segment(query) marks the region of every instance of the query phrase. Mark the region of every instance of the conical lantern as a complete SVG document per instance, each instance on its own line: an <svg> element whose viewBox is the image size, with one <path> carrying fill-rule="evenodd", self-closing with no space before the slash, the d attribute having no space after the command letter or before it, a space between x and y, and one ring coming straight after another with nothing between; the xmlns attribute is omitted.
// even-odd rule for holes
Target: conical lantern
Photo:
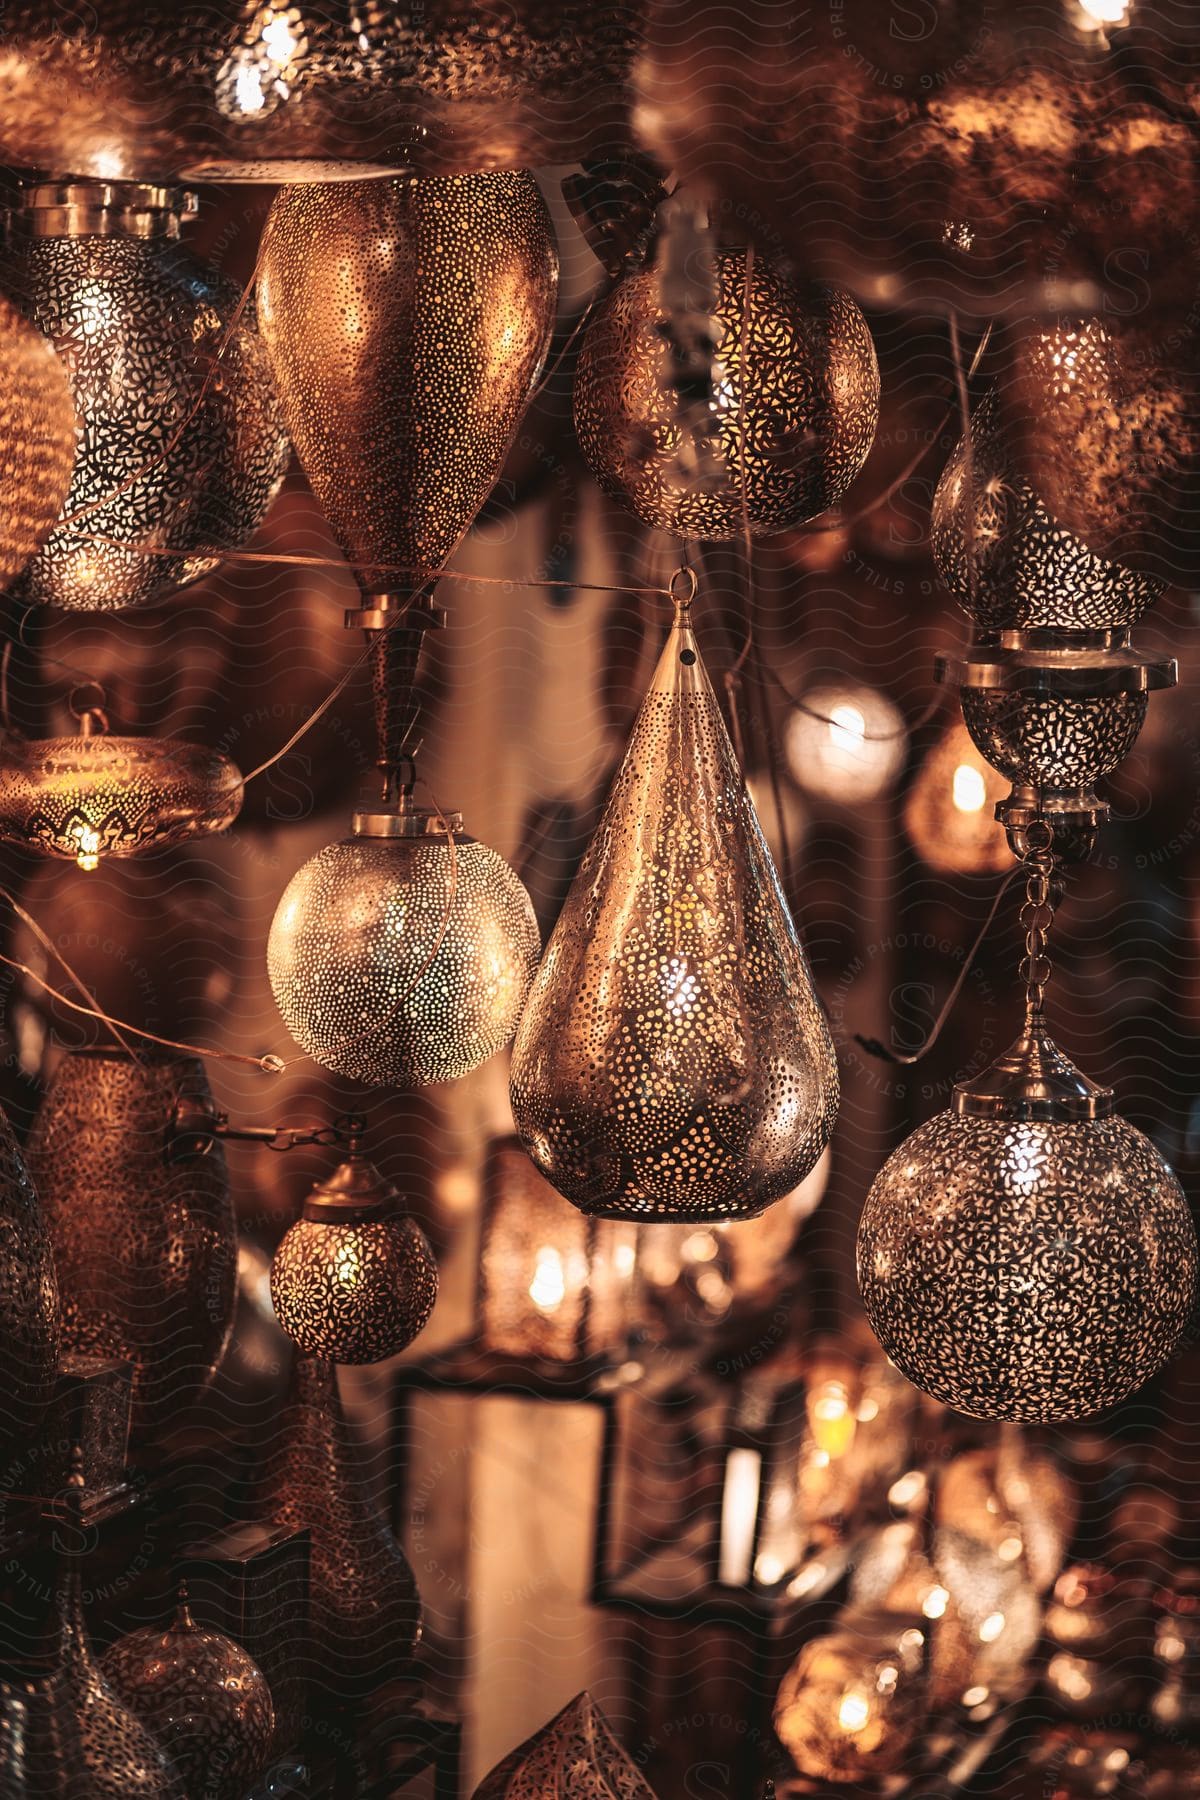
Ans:
<svg viewBox="0 0 1200 1800"><path fill-rule="evenodd" d="M38 1425L49 1400L58 1360L61 1331L59 1293L46 1223L31 1180L7 1118L0 1111L0 1385L0 1468L16 1448L26 1445Z"/></svg>
<svg viewBox="0 0 1200 1800"><path fill-rule="evenodd" d="M409 586L402 571L437 570L444 564L498 476L548 348L557 292L557 259L547 209L532 174L511 170L443 178L411 178L281 188L273 204L263 238L260 287L261 324L300 461L334 534L367 593Z"/></svg>
<svg viewBox="0 0 1200 1800"><path fill-rule="evenodd" d="M127 1359L134 1369L133 1443L142 1445L182 1422L220 1360L232 1324L236 1269L236 1226L223 1150L215 1143L206 1155L171 1151L171 1124L181 1099L213 1105L200 1061L166 1053L84 1050L69 1054L59 1066L34 1122L26 1153L45 1206L63 1300L65 1342L77 1353Z"/></svg>
<svg viewBox="0 0 1200 1800"><path fill-rule="evenodd" d="M52 530L70 486L75 457L76 417L65 368L53 349L7 300L0 296L0 365L5 370L0 402L0 589L18 576Z"/></svg>
<svg viewBox="0 0 1200 1800"><path fill-rule="evenodd" d="M20 301L65 362L80 422L80 441L62 518L22 578L22 598L74 610L110 610L158 599L215 568L220 550L241 545L261 521L286 472L289 450L267 357L250 315L233 322L238 289L211 274L178 244L181 224L196 213L195 196L178 190L124 182L88 181L34 186L23 195L16 267Z"/></svg>
<svg viewBox="0 0 1200 1800"><path fill-rule="evenodd" d="M836 1059L826 1019L692 631L688 604L682 603L639 715L604 813L547 947L515 1041L510 1092L518 1131L536 1165L554 1186L587 1213L642 1219L733 1219L753 1216L797 1186L812 1169L829 1137L840 1097Z"/></svg>
<svg viewBox="0 0 1200 1800"><path fill-rule="evenodd" d="M491 1771L476 1790L472 1800L518 1800L518 1796L537 1795L540 1800L609 1800L612 1795L624 1800L655 1800L641 1773L615 1737L607 1719L589 1691L580 1693L542 1728L518 1746Z"/></svg>
<svg viewBox="0 0 1200 1800"><path fill-rule="evenodd" d="M279 1420L278 1433L257 1500L257 1514L265 1523L311 1533L309 1681L318 1693L351 1703L407 1670L421 1633L421 1602L412 1570L367 1486L356 1446L341 1404L334 1364L300 1355L295 1362L287 1402Z"/></svg>
<svg viewBox="0 0 1200 1800"><path fill-rule="evenodd" d="M112 1644L100 1659L101 1674L122 1703L145 1724L168 1755L188 1793L207 1800L240 1800L264 1768L271 1749L275 1720L270 1690L260 1668L240 1645L221 1632L199 1628L192 1616L183 1590L171 1625L165 1631L149 1627L133 1631Z"/></svg>
<svg viewBox="0 0 1200 1800"><path fill-rule="evenodd" d="M437 1266L425 1232L401 1211L401 1196L353 1146L350 1157L308 1195L302 1216L286 1233L271 1264L271 1297L281 1327L306 1354L352 1365L371 1364L400 1353L419 1334L430 1318L439 1288Z"/></svg>

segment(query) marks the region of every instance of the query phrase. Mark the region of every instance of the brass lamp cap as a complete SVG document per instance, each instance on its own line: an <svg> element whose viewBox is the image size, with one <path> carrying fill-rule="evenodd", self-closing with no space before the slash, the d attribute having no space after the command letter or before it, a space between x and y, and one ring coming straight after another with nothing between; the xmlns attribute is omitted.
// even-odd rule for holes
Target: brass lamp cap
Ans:
<svg viewBox="0 0 1200 1800"><path fill-rule="evenodd" d="M306 1198L302 1215L306 1219L325 1223L356 1224L390 1216L402 1202L400 1192L364 1157L353 1152L328 1178L317 1183Z"/></svg>
<svg viewBox="0 0 1200 1800"><path fill-rule="evenodd" d="M1065 1122L1105 1118L1113 1112L1113 1089L1099 1086L1083 1075L1053 1041L1039 1012L1028 1018L1024 1034L978 1076L955 1086L951 1108L961 1116L1020 1121Z"/></svg>

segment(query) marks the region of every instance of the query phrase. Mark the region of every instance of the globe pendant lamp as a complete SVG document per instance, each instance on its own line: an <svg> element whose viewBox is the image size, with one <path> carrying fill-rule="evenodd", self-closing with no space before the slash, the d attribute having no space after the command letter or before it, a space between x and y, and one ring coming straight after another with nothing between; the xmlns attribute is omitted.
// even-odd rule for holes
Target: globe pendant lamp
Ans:
<svg viewBox="0 0 1200 1800"><path fill-rule="evenodd" d="M428 1323L438 1291L437 1265L424 1231L400 1211L401 1196L363 1156L356 1142L349 1156L327 1180L316 1185L305 1202L303 1215L286 1233L271 1264L271 1296L280 1326L305 1355L353 1365L376 1363L404 1350Z"/></svg>
<svg viewBox="0 0 1200 1800"><path fill-rule="evenodd" d="M500 472L546 354L554 319L558 268L549 215L533 176L520 169L443 178L415 177L281 188L272 206L263 237L259 294L262 326L288 425L309 483L365 593L393 591L443 566Z"/></svg>
<svg viewBox="0 0 1200 1800"><path fill-rule="evenodd" d="M49 1402L58 1365L61 1334L60 1298L48 1232L40 1202L6 1116L0 1111L0 1381L3 1385L3 1404L0 1408L0 1471L14 1453L28 1448Z"/></svg>
<svg viewBox="0 0 1200 1800"><path fill-rule="evenodd" d="M839 1100L838 1070L828 1025L691 628L689 602L681 603L605 809L550 940L516 1036L510 1094L518 1132L545 1179L585 1212L640 1221L750 1218L795 1188L813 1168L829 1137Z"/></svg>
<svg viewBox="0 0 1200 1800"><path fill-rule="evenodd" d="M232 762L219 752L173 738L138 738L108 734L108 720L101 706L81 712L77 735L27 740L10 734L0 740L0 838L40 855L73 860L82 871L94 871L102 859L122 858L226 829L239 814L244 794L242 777Z"/></svg>
<svg viewBox="0 0 1200 1800"><path fill-rule="evenodd" d="M255 1507L261 1521L293 1531L307 1530L311 1536L309 1682L315 1694L349 1704L407 1672L421 1632L421 1603L413 1573L383 1514L371 1495L340 1399L334 1364L300 1355L295 1360L287 1401Z"/></svg>
<svg viewBox="0 0 1200 1800"><path fill-rule="evenodd" d="M197 212L194 194L131 182L75 181L26 187L17 223L19 297L32 321L57 349L69 378L81 429L72 480L60 521L31 563L20 586L22 599L73 610L111 610L162 598L216 567L222 551L242 545L261 521L286 472L289 448L265 350L249 315L233 323L239 290L190 257L179 245L180 226Z"/></svg>
<svg viewBox="0 0 1200 1800"><path fill-rule="evenodd" d="M860 1290L872 1328L889 1356L916 1386L955 1410L980 1418L1048 1422L1083 1418L1113 1404L1144 1384L1172 1353L1187 1322L1196 1285L1196 1233L1180 1184L1148 1138L1112 1112L1112 1093L1083 1077L1050 1039L1041 1012L1031 1008L1022 1037L983 1074L956 1087L951 1107L922 1125L890 1156L870 1190L860 1223L857 1258Z"/></svg>
<svg viewBox="0 0 1200 1800"><path fill-rule="evenodd" d="M52 530L69 490L75 458L76 420L71 391L63 364L53 349L6 298L0 295L0 364L6 373L0 401L0 586L7 587L21 572Z"/></svg>
<svg viewBox="0 0 1200 1800"><path fill-rule="evenodd" d="M116 1641L100 1658L101 1675L124 1706L139 1719L165 1750L187 1793L213 1800L240 1800L262 1772L270 1753L275 1723L274 1706L265 1676L245 1650L223 1633L199 1628L188 1609L186 1590L181 1591L174 1619L165 1631L150 1627L136 1630Z"/></svg>
<svg viewBox="0 0 1200 1800"><path fill-rule="evenodd" d="M799 286L771 261L736 250L716 251L707 415L697 435L683 418L672 369L671 320L658 267L628 275L599 307L581 345L574 399L576 433L585 459L602 488L652 526L684 538L727 539L741 534L745 520L755 535L770 535L813 518L839 501L865 462L878 424L879 372L870 330L856 302L839 288Z"/></svg>
<svg viewBox="0 0 1200 1800"><path fill-rule="evenodd" d="M184 1101L214 1107L200 1060L166 1053L84 1050L69 1053L58 1066L31 1130L26 1154L45 1209L62 1298L65 1344L78 1355L118 1358L133 1365L132 1443L139 1448L186 1422L187 1413L216 1369L231 1328L235 1300L236 1226L223 1149L215 1143L203 1154L172 1147L172 1121Z"/></svg>

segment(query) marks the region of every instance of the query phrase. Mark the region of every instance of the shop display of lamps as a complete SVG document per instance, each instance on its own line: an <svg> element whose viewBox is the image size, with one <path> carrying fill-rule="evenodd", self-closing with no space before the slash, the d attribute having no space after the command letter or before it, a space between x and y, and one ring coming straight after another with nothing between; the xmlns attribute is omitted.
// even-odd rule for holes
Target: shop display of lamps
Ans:
<svg viewBox="0 0 1200 1800"><path fill-rule="evenodd" d="M514 1045L510 1093L517 1129L536 1166L575 1206L602 1217L706 1221L753 1216L797 1186L815 1165L829 1137L839 1100L837 1067L829 1029L692 630L689 598L682 599L598 827L546 948Z"/></svg>
<svg viewBox="0 0 1200 1800"><path fill-rule="evenodd" d="M119 608L159 599L216 567L221 551L241 545L260 522L286 473L289 448L265 350L250 318L235 319L237 288L213 276L179 246L180 228L198 209L194 193L120 181L74 181L27 186L15 222L21 300L33 322L55 346L68 374L81 427L73 474L60 521L27 569L19 591L27 601L86 611Z"/></svg>

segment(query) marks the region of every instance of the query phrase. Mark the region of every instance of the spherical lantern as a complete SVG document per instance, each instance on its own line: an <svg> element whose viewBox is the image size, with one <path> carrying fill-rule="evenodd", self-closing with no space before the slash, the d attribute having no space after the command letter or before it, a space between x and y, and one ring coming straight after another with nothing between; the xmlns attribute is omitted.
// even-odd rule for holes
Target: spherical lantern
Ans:
<svg viewBox="0 0 1200 1800"><path fill-rule="evenodd" d="M983 758L962 721L956 718L926 757L912 785L904 807L903 824L914 849L924 862L943 873L980 875L999 873L1014 866L1003 828L995 821L995 805L1007 796L1008 784Z"/></svg>
<svg viewBox="0 0 1200 1800"><path fill-rule="evenodd" d="M197 1627L182 1590L173 1623L163 1632L150 1627L134 1631L115 1642L100 1659L101 1674L123 1704L140 1719L168 1755L188 1793L210 1800L239 1800L261 1772L269 1756L275 1724L274 1709L267 1681L253 1659L226 1634Z"/></svg>
<svg viewBox="0 0 1200 1800"><path fill-rule="evenodd" d="M287 420L306 476L339 543L367 592L405 588L406 572L440 570L496 480L541 368L553 328L558 268L549 215L533 175L511 169L446 179L397 179L280 188L264 230L260 285L261 320Z"/></svg>
<svg viewBox="0 0 1200 1800"><path fill-rule="evenodd" d="M18 276L29 317L54 345L67 369L81 430L74 475L60 521L27 570L19 592L26 600L77 610L108 610L159 599L216 567L222 550L239 546L259 524L286 471L289 449L264 347L249 317L232 323L239 292L186 254L177 242L182 221L195 212L195 197L176 190L119 182L77 182L29 188L20 222L25 228Z"/></svg>
<svg viewBox="0 0 1200 1800"><path fill-rule="evenodd" d="M799 1771L827 1781L860 1783L894 1772L903 1764L929 1706L923 1665L927 1626L919 1614L908 1622L894 1614L849 1614L836 1631L811 1639L782 1679L774 1707L774 1729Z"/></svg>
<svg viewBox="0 0 1200 1800"><path fill-rule="evenodd" d="M356 1151L324 1182L316 1185L305 1202L303 1217L291 1226L279 1246L271 1266L271 1295L281 1327L305 1354L347 1364L372 1364L405 1350L427 1323L437 1297L438 1270L426 1235L413 1220L400 1214L400 1194Z"/></svg>
<svg viewBox="0 0 1200 1800"><path fill-rule="evenodd" d="M218 752L173 738L131 738L89 728L97 714L86 714L82 731L75 736L44 739L7 738L0 756L0 838L41 855L73 860L82 871L94 870L102 859L127 856L226 829L238 815L243 797L242 776L230 760Z"/></svg>
<svg viewBox="0 0 1200 1800"><path fill-rule="evenodd" d="M78 1355L120 1359L133 1364L133 1443L157 1442L182 1422L216 1369L233 1321L237 1248L236 1225L223 1149L215 1143L207 1154L170 1153L172 1121L182 1100L213 1106L200 1059L141 1049L136 1058L114 1049L71 1052L61 1061L34 1121L27 1147L28 1162L45 1208L62 1299L65 1344Z"/></svg>
<svg viewBox="0 0 1200 1800"><path fill-rule="evenodd" d="M681 603L605 808L545 952L514 1046L510 1095L520 1139L547 1180L583 1211L603 1217L708 1222L752 1217L795 1188L815 1166L830 1135L839 1102L838 1066L824 1013L693 634L687 604Z"/></svg>
<svg viewBox="0 0 1200 1800"><path fill-rule="evenodd" d="M54 351L6 299L0 296L0 357L5 373L0 405L0 587L7 587L20 573L50 533L69 490L75 458L76 418L66 370Z"/></svg>
<svg viewBox="0 0 1200 1800"><path fill-rule="evenodd" d="M969 1416L1041 1422L1085 1417L1115 1403L1150 1379L1175 1348L1189 1315L1196 1280L1196 1235L1184 1196L1172 1172L1146 1137L1111 1112L1112 1093L1087 1082L1049 1039L1039 1018L1032 1015L1025 1036L982 1075L956 1089L953 1105L914 1132L885 1163L866 1200L858 1236L858 1282L873 1330L893 1361L924 1392Z"/></svg>
<svg viewBox="0 0 1200 1800"><path fill-rule="evenodd" d="M275 999L288 1030L308 1055L334 1071L371 1085L413 1087L460 1078L505 1046L513 1035L537 964L539 937L530 899L514 872L497 853L461 832L461 818L409 807L397 815L359 814L355 835L320 851L293 876L275 912L268 943L268 967Z"/></svg>
<svg viewBox="0 0 1200 1800"><path fill-rule="evenodd" d="M863 684L849 683L816 686L804 694L803 705L791 714L784 729L784 750L792 780L807 794L845 804L865 802L882 795L898 775L906 758L907 738L903 716L888 696Z"/></svg>
<svg viewBox="0 0 1200 1800"><path fill-rule="evenodd" d="M857 303L838 288L798 286L769 260L755 257L748 276L745 252L718 252L711 400L704 444L689 443L671 384L669 316L662 303L659 272L652 268L627 277L598 309L581 346L575 389L575 427L584 456L601 486L650 525L684 538L727 539L741 534L745 514L755 535L769 535L811 519L837 502L863 467L878 423L879 373L871 335Z"/></svg>
<svg viewBox="0 0 1200 1800"><path fill-rule="evenodd" d="M1164 591L1164 584L1096 554L1054 517L1021 475L1002 431L996 394L991 391L972 418L969 445L961 439L947 463L934 497L930 546L941 578L976 624L988 630L1034 629L1109 630L1132 625Z"/></svg>

